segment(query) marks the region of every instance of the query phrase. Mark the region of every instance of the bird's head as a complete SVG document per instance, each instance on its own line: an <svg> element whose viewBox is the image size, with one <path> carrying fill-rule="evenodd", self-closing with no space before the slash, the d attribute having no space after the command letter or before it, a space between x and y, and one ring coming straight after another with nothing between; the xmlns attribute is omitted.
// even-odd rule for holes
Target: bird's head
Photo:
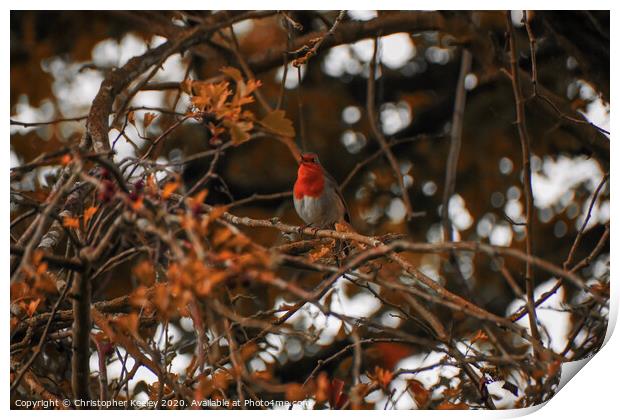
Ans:
<svg viewBox="0 0 620 420"><path fill-rule="evenodd" d="M300 165L311 165L309 166L316 165L320 165L319 160L317 154L309 152L305 152L307 153L302 153L300 157Z"/></svg>
<svg viewBox="0 0 620 420"><path fill-rule="evenodd" d="M309 152L303 152L300 156L298 175L303 176L310 175L314 178L318 174L322 174L323 170L318 158L317 154Z"/></svg>

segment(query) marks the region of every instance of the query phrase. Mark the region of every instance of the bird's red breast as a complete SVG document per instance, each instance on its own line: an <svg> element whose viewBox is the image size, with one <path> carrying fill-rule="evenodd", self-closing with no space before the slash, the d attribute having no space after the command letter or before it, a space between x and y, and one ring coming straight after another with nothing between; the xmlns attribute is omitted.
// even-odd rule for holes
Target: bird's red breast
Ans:
<svg viewBox="0 0 620 420"><path fill-rule="evenodd" d="M321 166L318 164L310 162L301 162L298 171L297 179L294 186L294 197L299 200L305 196L318 197L322 194L325 184L325 178Z"/></svg>

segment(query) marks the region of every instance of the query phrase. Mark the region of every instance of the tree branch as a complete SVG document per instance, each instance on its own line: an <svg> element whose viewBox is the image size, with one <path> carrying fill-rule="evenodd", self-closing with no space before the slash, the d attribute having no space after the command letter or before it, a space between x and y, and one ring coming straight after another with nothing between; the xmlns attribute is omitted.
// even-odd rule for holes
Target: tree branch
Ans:
<svg viewBox="0 0 620 420"><path fill-rule="evenodd" d="M507 36L509 37L510 55L510 62L512 78L512 84L516 110L516 123L518 130L521 145L522 159L522 178L525 200L525 212L526 224L525 228L526 242L526 253L530 258L532 254L533 238L533 215L532 208L533 204L532 191L530 153L530 141L528 132L526 126L524 101L521 89L517 61L517 50L514 30L511 17L511 11L506 12L507 26ZM534 294L534 289L535 285L533 275L532 266L528 258L526 262L525 277L526 293L530 327L532 334L536 340L540 341L540 335L537 321Z"/></svg>

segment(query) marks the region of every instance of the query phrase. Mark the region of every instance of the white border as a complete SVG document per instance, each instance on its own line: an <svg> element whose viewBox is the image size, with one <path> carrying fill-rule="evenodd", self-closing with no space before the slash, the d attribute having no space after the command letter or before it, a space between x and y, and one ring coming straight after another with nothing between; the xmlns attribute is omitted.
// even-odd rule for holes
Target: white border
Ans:
<svg viewBox="0 0 620 420"><path fill-rule="evenodd" d="M608 333L607 342L603 349L588 362L586 368L573 379L541 410L536 407L522 410L465 412L461 411L450 412L410 411L388 412L390 417L444 418L501 418L516 417L531 413L530 418L539 419L551 417L564 419L579 418L605 419L610 417L610 413L617 412L618 386L620 370L617 356L620 352L620 339ZM240 0L233 2L187 0L178 5L185 9L201 9L207 7L215 9L313 9L319 10L336 9L376 9L379 4L385 9L430 9L461 10L465 8L471 10L494 9L585 9L613 9L612 1L583 2L571 1L488 1L471 0L467 2L459 1L369 1L365 0L333 2L321 1L304 2ZM165 9L174 5L162 2L109 0L105 2L49 1L39 1L24 3L13 2L1 16L5 34L0 41L5 52L3 93L5 133L9 132L8 118L10 114L9 101L10 60L9 35L9 8L20 9L80 9L84 10L111 9ZM7 200L0 210L6 223L1 224L3 242L1 256L5 270L6 287L8 287L9 255L8 245L9 229L9 208ZM357 416L383 416L381 411L353 412L296 412L299 417L314 416ZM271 411L267 412L256 411L246 412L222 413L239 418L261 417L282 418L289 416L288 412ZM1 188L6 201L9 196L9 152L5 149L2 158L5 164L0 172L2 179ZM612 287L612 305L610 315L610 332L614 329L617 318L619 293L615 281ZM9 295L6 289L2 296L2 337L8 337L8 319ZM9 378L5 377L1 382L0 397L6 412L9 407ZM136 418L168 416L174 414L161 411L132 411L131 416ZM611 41L614 48L618 40L614 23L619 23L616 11L611 12ZM31 418L36 412L12 411L9 415L13 418ZM611 75L618 74L615 49L611 47ZM183 416L219 416L219 413L184 412ZM6 362L9 358L9 345L0 345L0 353ZM87 414L99 418L111 416L108 411L94 411ZM611 228L611 248L613 253L615 249L613 238L617 237L617 228L615 223ZM611 166L618 162L617 148L612 143ZM611 103L618 100L616 85L611 83ZM613 170L610 183L614 197L618 196ZM618 261L611 257L612 273L618 272ZM614 111L611 117L611 132L617 125ZM45 416L55 417L64 415L59 412L45 412ZM70 417L83 415L74 412L65 415ZM615 208L612 200L611 213ZM8 376L6 366L4 372Z"/></svg>

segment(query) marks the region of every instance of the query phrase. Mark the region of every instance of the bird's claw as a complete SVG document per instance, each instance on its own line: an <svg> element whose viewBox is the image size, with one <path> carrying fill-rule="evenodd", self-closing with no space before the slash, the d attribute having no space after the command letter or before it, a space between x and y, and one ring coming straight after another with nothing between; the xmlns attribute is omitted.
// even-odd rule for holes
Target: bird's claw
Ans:
<svg viewBox="0 0 620 420"><path fill-rule="evenodd" d="M298 229L298 233L300 236L304 234L304 230L312 225L310 224L304 224L306 225L299 226Z"/></svg>
<svg viewBox="0 0 620 420"><path fill-rule="evenodd" d="M303 235L305 230L309 228L311 228L312 232L311 237L312 235L315 239L319 230L320 232L321 228L316 226L315 226L311 223L299 227L298 230L299 235Z"/></svg>

